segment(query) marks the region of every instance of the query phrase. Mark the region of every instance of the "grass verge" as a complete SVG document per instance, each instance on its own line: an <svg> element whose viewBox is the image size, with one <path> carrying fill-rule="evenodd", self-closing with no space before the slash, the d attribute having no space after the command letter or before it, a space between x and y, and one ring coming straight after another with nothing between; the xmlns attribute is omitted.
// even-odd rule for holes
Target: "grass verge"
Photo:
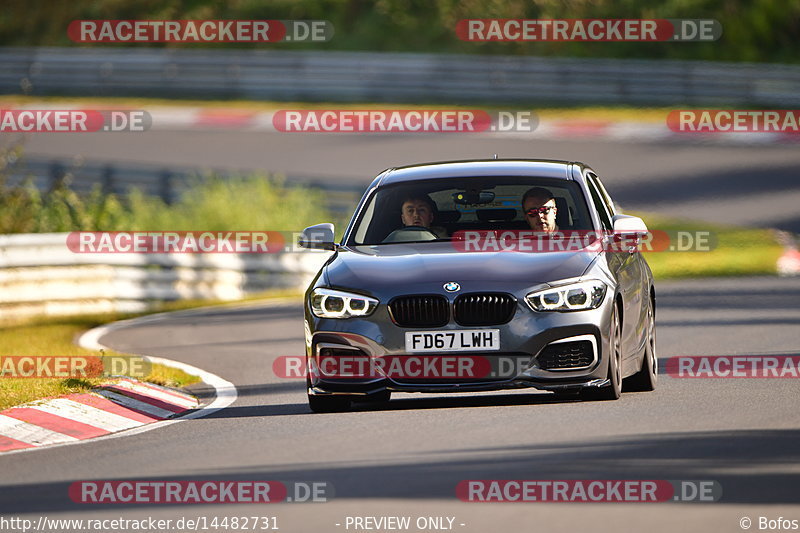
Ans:
<svg viewBox="0 0 800 533"><path fill-rule="evenodd" d="M181 301L167 303L149 313L125 314L118 313L52 318L38 318L21 325L7 325L0 327L0 356L53 355L63 356L100 355L96 352L79 347L74 343L78 336L89 329L112 322L158 312L175 311L208 306L233 304L228 301ZM68 394L86 392L108 380L103 378L79 379L26 378L1 378L0 383L0 410L36 400ZM177 388L200 382L199 378L173 368L158 364L154 364L149 375L143 380L157 384ZM274 291L250 297L243 301L255 301L267 298L299 297L298 291ZM103 355L123 355L118 352L108 351Z"/></svg>
<svg viewBox="0 0 800 533"><path fill-rule="evenodd" d="M768 229L754 229L687 221L682 219L673 219L656 215L637 214L645 220L650 230L660 230L670 232L694 232L698 231L711 232L712 240L716 245L711 251L663 252L649 252L644 254L656 279L672 279L677 278L764 275L773 275L777 273L777 261L785 249L778 241L776 231Z"/></svg>

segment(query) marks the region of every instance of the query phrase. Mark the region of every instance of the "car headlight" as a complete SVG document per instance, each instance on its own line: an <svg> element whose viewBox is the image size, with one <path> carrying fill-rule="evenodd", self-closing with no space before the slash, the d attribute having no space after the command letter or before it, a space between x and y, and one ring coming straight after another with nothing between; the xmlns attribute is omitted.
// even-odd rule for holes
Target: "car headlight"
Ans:
<svg viewBox="0 0 800 533"><path fill-rule="evenodd" d="M526 296L526 300L533 310L540 311L575 311L593 309L599 307L603 300L607 289L606 284L598 280L588 280L540 290L531 293Z"/></svg>
<svg viewBox="0 0 800 533"><path fill-rule="evenodd" d="M367 316L373 312L379 303L377 299L357 294L330 289L322 288L313 289L310 299L311 308L314 315L321 318L346 318Z"/></svg>

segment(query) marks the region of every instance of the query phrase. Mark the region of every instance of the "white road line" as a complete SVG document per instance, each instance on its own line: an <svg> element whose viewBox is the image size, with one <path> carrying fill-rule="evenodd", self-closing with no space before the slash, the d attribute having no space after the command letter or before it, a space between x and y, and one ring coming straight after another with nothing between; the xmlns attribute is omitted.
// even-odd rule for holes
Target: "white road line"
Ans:
<svg viewBox="0 0 800 533"><path fill-rule="evenodd" d="M176 414L175 412L161 408L139 400L134 399L124 395L108 390L97 390L96 393L123 406L138 410L160 418L168 418Z"/></svg>
<svg viewBox="0 0 800 533"><path fill-rule="evenodd" d="M55 398L42 403L25 406L48 413L64 417L88 425L111 432L115 432L140 426L143 422L132 419L91 406L65 398Z"/></svg>
<svg viewBox="0 0 800 533"><path fill-rule="evenodd" d="M216 375L191 365L180 362L158 357L147 357L148 360L154 363L182 370L188 374L197 376L206 384L215 389L215 400L210 404L181 416L178 420L184 420L204 417L227 407L235 402L238 396L237 390L234 384Z"/></svg>
<svg viewBox="0 0 800 533"><path fill-rule="evenodd" d="M145 384L141 384L123 380L114 384L115 387L127 390L158 399L167 403L173 404L183 408L188 409L196 407L198 403L195 399L187 395L179 395L163 391Z"/></svg>
<svg viewBox="0 0 800 533"><path fill-rule="evenodd" d="M8 437L35 446L78 441L79 440L71 436L55 432L42 427L7 416L0 414L0 435Z"/></svg>
<svg viewBox="0 0 800 533"><path fill-rule="evenodd" d="M191 419L204 417L227 407L234 403L238 396L236 388L232 383L214 374L188 364L160 357L143 356L151 362L182 370L187 373L198 377L215 390L215 400L210 404L172 419L146 424L127 430L83 441L67 442L48 447L47 449L57 447L126 437L136 435ZM99 342L99 339L113 331L144 323L157 322L173 316L183 316L201 314L211 309L232 308L244 308L260 306L284 305L288 303L296 303L296 299L287 298L274 300L267 302L251 302L226 306L215 306L184 311L160 313L121 321L94 328L86 332L78 339L77 344L84 348L97 351L110 349ZM3 455L22 453L29 453L37 448L29 448L3 452Z"/></svg>

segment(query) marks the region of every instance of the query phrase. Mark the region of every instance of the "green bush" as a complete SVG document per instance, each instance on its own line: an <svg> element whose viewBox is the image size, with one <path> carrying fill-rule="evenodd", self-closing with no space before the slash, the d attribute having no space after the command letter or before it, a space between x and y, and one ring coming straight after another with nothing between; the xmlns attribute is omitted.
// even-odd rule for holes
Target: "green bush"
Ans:
<svg viewBox="0 0 800 533"><path fill-rule="evenodd" d="M212 175L201 178L196 178L176 203L168 206L160 199L144 195L136 190L127 198L132 218L129 224L134 230L154 230L166 228L185 231L202 229L214 231L251 229L294 230L329 219L324 194L321 190L304 187L288 187L279 179L259 175L222 177Z"/></svg>
<svg viewBox="0 0 800 533"><path fill-rule="evenodd" d="M45 194L39 191L28 181L19 185L9 185L5 173L0 170L0 234L81 231L153 231L160 230L183 231L296 231L304 227L333 219L326 208L324 191L310 187L288 186L279 178L258 174L227 177L215 175L196 177L175 202L169 205L159 198L146 195L136 189L123 196L105 193L98 185L89 194L81 195L70 189L68 184L62 184Z"/></svg>

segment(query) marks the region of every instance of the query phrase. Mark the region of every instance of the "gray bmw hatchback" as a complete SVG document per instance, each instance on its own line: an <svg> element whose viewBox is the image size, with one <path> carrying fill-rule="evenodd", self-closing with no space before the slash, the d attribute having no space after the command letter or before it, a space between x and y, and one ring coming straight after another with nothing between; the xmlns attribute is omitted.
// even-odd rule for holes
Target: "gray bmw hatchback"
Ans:
<svg viewBox="0 0 800 533"><path fill-rule="evenodd" d="M299 241L302 247L333 251L304 295L308 402L314 412L343 411L356 402L389 401L392 392L472 392L532 387L568 397L591 399L618 399L622 390L654 390L657 374L655 339L655 294L652 273L640 251L640 242L647 238L647 228L640 218L620 214L594 171L582 163L540 160L480 160L423 164L389 169L377 176L360 201L340 243L335 243L332 223L306 227Z"/></svg>

